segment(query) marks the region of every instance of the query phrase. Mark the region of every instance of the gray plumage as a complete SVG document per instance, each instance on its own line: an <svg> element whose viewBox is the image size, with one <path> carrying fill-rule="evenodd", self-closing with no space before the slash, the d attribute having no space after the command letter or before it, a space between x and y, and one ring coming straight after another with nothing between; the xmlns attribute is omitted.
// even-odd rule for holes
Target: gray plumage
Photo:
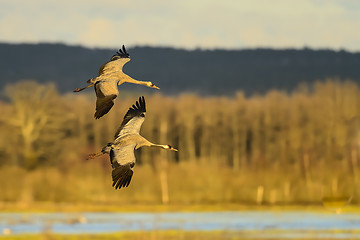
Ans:
<svg viewBox="0 0 360 240"><path fill-rule="evenodd" d="M109 80L102 80L104 81L99 81L95 83L94 87L97 99L96 100L96 111L94 115L95 118L97 119L101 117L110 111L114 104L115 99L118 95L119 94L117 86L117 82Z"/></svg>
<svg viewBox="0 0 360 240"><path fill-rule="evenodd" d="M140 129L145 119L146 111L146 106L144 97L140 97L138 101L130 108L125 115L123 120L114 137L114 141L108 144L103 148L101 153L89 155L89 158L93 158L105 154L110 154L110 161L113 169L112 171L113 187L118 190L122 187L127 187L131 181L136 160L134 150L144 146L154 147L158 147L169 150L178 151L169 145L154 144L149 141L140 135Z"/></svg>
<svg viewBox="0 0 360 240"><path fill-rule="evenodd" d="M149 81L139 81L132 78L127 75L122 71L123 67L130 59L130 55L126 51L124 44L120 50L113 55L110 61L104 64L100 68L98 77L90 79L87 82L89 85L83 88L78 88L73 92L78 92L83 90L89 87L94 86L95 91L97 99L96 102L96 111L94 117L97 119L103 116L110 111L114 104L114 102L119 93L117 86L125 82L137 84L144 85L148 87L159 89L159 88Z"/></svg>

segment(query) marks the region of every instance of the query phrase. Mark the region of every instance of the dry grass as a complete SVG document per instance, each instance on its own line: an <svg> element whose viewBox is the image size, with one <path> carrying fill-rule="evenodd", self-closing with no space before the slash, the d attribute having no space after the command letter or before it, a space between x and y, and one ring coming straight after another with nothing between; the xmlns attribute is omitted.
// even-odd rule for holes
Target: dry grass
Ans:
<svg viewBox="0 0 360 240"><path fill-rule="evenodd" d="M5 183L0 186L2 204L0 210L6 210L9 203L18 203L18 209L26 210L35 206L47 205L47 203L55 203L66 208L67 204L85 210L97 210L106 209L110 206L125 210L120 206L148 205L153 206L161 204L161 195L160 180L157 172L152 169L150 165L145 164L136 167L133 179L129 187L121 190L114 190L111 186L111 167L101 168L101 160L75 166L65 174L52 167L43 168L31 171L27 171L18 167L1 167L0 172L0 182ZM228 168L217 164L205 164L190 162L191 163L169 164L168 177L170 205L177 206L206 205L211 206L231 204L240 205L258 205L257 199L259 186L263 186L263 196L260 203L264 205L321 205L324 197L329 196L328 192L332 193L332 181L328 181L331 170L318 172L317 178L310 183L306 183L296 171L274 168L252 171L251 169L235 172ZM355 200L359 197L349 176L344 174L337 183L337 191L346 196L352 195Z"/></svg>

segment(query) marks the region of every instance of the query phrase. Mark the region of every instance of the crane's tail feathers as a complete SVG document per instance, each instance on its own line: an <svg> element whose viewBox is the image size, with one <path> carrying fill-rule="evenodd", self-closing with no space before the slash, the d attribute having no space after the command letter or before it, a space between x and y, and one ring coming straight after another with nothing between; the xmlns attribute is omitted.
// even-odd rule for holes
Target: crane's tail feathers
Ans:
<svg viewBox="0 0 360 240"><path fill-rule="evenodd" d="M114 169L113 168L112 175L113 182L112 186L116 188L114 189L119 189L122 187L128 187L132 178L133 172L132 168L130 168L130 164L125 164L127 165L120 165Z"/></svg>
<svg viewBox="0 0 360 240"><path fill-rule="evenodd" d="M87 158L85 159L87 160L96 158L104 154L105 153L100 152L98 153L89 154Z"/></svg>

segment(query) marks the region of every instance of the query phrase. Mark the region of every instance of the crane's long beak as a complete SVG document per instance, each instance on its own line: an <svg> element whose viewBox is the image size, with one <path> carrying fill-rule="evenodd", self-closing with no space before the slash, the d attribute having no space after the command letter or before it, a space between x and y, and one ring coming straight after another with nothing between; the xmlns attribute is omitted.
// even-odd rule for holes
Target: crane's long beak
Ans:
<svg viewBox="0 0 360 240"><path fill-rule="evenodd" d="M160 88L154 85L153 87L152 85L152 88L159 89L160 89Z"/></svg>

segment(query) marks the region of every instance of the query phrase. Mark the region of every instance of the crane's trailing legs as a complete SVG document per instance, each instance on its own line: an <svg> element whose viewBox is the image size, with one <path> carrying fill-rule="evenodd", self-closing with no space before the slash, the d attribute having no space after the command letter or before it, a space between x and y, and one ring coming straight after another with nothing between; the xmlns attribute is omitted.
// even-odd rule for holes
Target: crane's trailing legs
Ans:
<svg viewBox="0 0 360 240"><path fill-rule="evenodd" d="M93 159L98 157L104 154L110 154L112 143L108 143L101 151L101 152L90 154L88 156L86 160Z"/></svg>
<svg viewBox="0 0 360 240"><path fill-rule="evenodd" d="M72 92L79 92L90 87L94 86L95 82L94 79L90 79L86 82L88 83L91 84L83 88L77 88Z"/></svg>
<svg viewBox="0 0 360 240"><path fill-rule="evenodd" d="M103 152L101 152L97 153L89 154L87 158L85 159L87 160L96 158L104 154Z"/></svg>
<svg viewBox="0 0 360 240"><path fill-rule="evenodd" d="M79 92L90 87L94 86L94 84L91 84L83 88L77 88L72 92Z"/></svg>

